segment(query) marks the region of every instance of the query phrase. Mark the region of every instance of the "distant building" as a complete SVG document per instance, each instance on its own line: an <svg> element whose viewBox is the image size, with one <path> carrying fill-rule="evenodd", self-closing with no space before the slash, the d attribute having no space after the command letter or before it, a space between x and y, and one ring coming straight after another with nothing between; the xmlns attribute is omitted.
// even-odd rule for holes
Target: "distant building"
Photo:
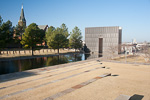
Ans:
<svg viewBox="0 0 150 100"><path fill-rule="evenodd" d="M48 25L38 25L39 28L45 31L45 35L48 30ZM37 46L46 46L47 48L47 42L45 41L44 40L42 44L37 44Z"/></svg>
<svg viewBox="0 0 150 100"><path fill-rule="evenodd" d="M91 27L85 28L85 43L87 48L88 48L90 52L99 53L108 54L108 52L112 46L115 48L116 48L115 53L117 54L121 52L122 35L122 31L121 27L117 26L113 26L115 27Z"/></svg>
<svg viewBox="0 0 150 100"><path fill-rule="evenodd" d="M44 30L46 33L48 30L48 25L38 25L39 28Z"/></svg>
<svg viewBox="0 0 150 100"><path fill-rule="evenodd" d="M122 43L122 48L121 49L123 53L126 53L130 55L134 54L137 50L136 45L135 45L131 43Z"/></svg>
<svg viewBox="0 0 150 100"><path fill-rule="evenodd" d="M22 5L20 18L18 22L18 25L22 26L26 26L26 20L24 14L23 5Z"/></svg>
<svg viewBox="0 0 150 100"><path fill-rule="evenodd" d="M136 39L133 39L132 42L132 44L137 44Z"/></svg>

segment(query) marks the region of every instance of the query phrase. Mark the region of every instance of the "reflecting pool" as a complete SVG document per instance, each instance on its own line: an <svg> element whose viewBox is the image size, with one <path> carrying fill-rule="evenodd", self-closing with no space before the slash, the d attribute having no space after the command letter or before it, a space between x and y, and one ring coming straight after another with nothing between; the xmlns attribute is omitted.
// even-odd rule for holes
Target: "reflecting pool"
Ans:
<svg viewBox="0 0 150 100"><path fill-rule="evenodd" d="M5 74L17 72L19 72L32 69L44 67L55 65L67 63L72 62L80 61L93 58L97 58L99 56L97 55L83 54L79 53L77 54L71 53L73 54L68 54L56 56L42 57L41 57L26 59L11 60L7 61L0 61L0 75Z"/></svg>

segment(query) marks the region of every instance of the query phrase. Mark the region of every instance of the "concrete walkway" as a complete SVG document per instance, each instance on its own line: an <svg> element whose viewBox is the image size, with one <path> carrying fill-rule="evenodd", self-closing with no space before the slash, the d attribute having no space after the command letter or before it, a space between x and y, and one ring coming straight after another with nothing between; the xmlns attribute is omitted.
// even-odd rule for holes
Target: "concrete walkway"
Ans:
<svg viewBox="0 0 150 100"><path fill-rule="evenodd" d="M142 100L150 100L150 66L148 65L141 65L125 64L109 62L100 62L96 60L98 59L92 59L94 60L89 60L71 63L69 64L56 65L56 66L41 68L13 74L5 75L1 75L0 78L0 100L55 100L109 100L115 100L120 94L129 95L131 96L136 94L144 96Z"/></svg>

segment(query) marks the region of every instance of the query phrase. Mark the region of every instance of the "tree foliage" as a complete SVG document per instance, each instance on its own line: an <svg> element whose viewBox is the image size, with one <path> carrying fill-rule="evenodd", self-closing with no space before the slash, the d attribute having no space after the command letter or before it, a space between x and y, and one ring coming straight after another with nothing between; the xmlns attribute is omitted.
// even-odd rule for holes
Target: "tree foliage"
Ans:
<svg viewBox="0 0 150 100"><path fill-rule="evenodd" d="M49 47L49 48L53 48L49 45L51 43L52 39L52 37L51 37L53 34L55 30L55 27L51 26L48 28L48 32L46 32L46 40Z"/></svg>
<svg viewBox="0 0 150 100"><path fill-rule="evenodd" d="M150 62L150 46L147 44L143 46L143 51L142 49L143 56L146 62Z"/></svg>
<svg viewBox="0 0 150 100"><path fill-rule="evenodd" d="M69 35L68 33L68 29L65 24L62 24L60 28L59 27L55 29L53 26L49 27L48 32L46 34L47 43L49 47L50 48L54 49L58 49L58 55L59 53L59 48L63 48L68 46L69 40L67 39Z"/></svg>
<svg viewBox="0 0 150 100"><path fill-rule="evenodd" d="M116 45L112 43L112 44L108 46L107 51L107 56L110 56L111 59L115 59L113 58L118 55L118 47L119 49L118 45Z"/></svg>
<svg viewBox="0 0 150 100"><path fill-rule="evenodd" d="M45 31L42 29L40 29L40 39L39 43L43 43L45 40Z"/></svg>
<svg viewBox="0 0 150 100"><path fill-rule="evenodd" d="M1 27L3 20L1 16L0 17L0 27Z"/></svg>
<svg viewBox="0 0 150 100"><path fill-rule="evenodd" d="M71 48L76 48L74 49L82 48L82 37L80 29L76 26L73 30L72 29L71 35L69 39L69 44Z"/></svg>
<svg viewBox="0 0 150 100"><path fill-rule="evenodd" d="M40 44L42 41L41 37L43 33L43 31L39 29L37 25L35 23L31 23L25 30L25 32L22 36L21 44L24 45L24 48L28 48L26 47L32 48L32 56L33 54L33 48L36 47L36 44Z"/></svg>
<svg viewBox="0 0 150 100"><path fill-rule="evenodd" d="M69 35L67 26L63 23L60 27L62 30L62 34L67 38Z"/></svg>
<svg viewBox="0 0 150 100"><path fill-rule="evenodd" d="M7 22L3 22L3 21L0 15L0 49L2 49L6 47L12 40L13 36L13 31L12 22L8 20ZM1 53L1 52L0 51L0 53Z"/></svg>
<svg viewBox="0 0 150 100"><path fill-rule="evenodd" d="M68 36L71 34L69 34L67 26L63 23L60 27L62 29L62 33L65 37L67 39L64 44L63 47L64 48L68 48L69 46L69 41Z"/></svg>
<svg viewBox="0 0 150 100"><path fill-rule="evenodd" d="M14 34L15 34L13 38L14 38L14 42L18 44L20 44L20 42L22 38L22 36L25 31L26 26L24 26L16 25L15 29L14 30ZM19 39L19 37L20 37L20 38Z"/></svg>

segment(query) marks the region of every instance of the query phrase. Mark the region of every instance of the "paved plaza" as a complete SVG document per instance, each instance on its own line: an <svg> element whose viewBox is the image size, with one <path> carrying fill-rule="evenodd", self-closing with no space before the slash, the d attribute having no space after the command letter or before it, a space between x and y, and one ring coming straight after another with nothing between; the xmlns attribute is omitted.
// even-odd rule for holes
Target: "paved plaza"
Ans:
<svg viewBox="0 0 150 100"><path fill-rule="evenodd" d="M150 100L150 65L145 65L125 64L121 63L107 62L103 61L103 62L98 61L98 59L94 59L90 60L82 61L72 63L53 66L30 70L28 71L15 73L7 75L1 75L0 78L0 100L115 100L118 96L122 95L129 96L133 96L142 97L142 100Z"/></svg>

